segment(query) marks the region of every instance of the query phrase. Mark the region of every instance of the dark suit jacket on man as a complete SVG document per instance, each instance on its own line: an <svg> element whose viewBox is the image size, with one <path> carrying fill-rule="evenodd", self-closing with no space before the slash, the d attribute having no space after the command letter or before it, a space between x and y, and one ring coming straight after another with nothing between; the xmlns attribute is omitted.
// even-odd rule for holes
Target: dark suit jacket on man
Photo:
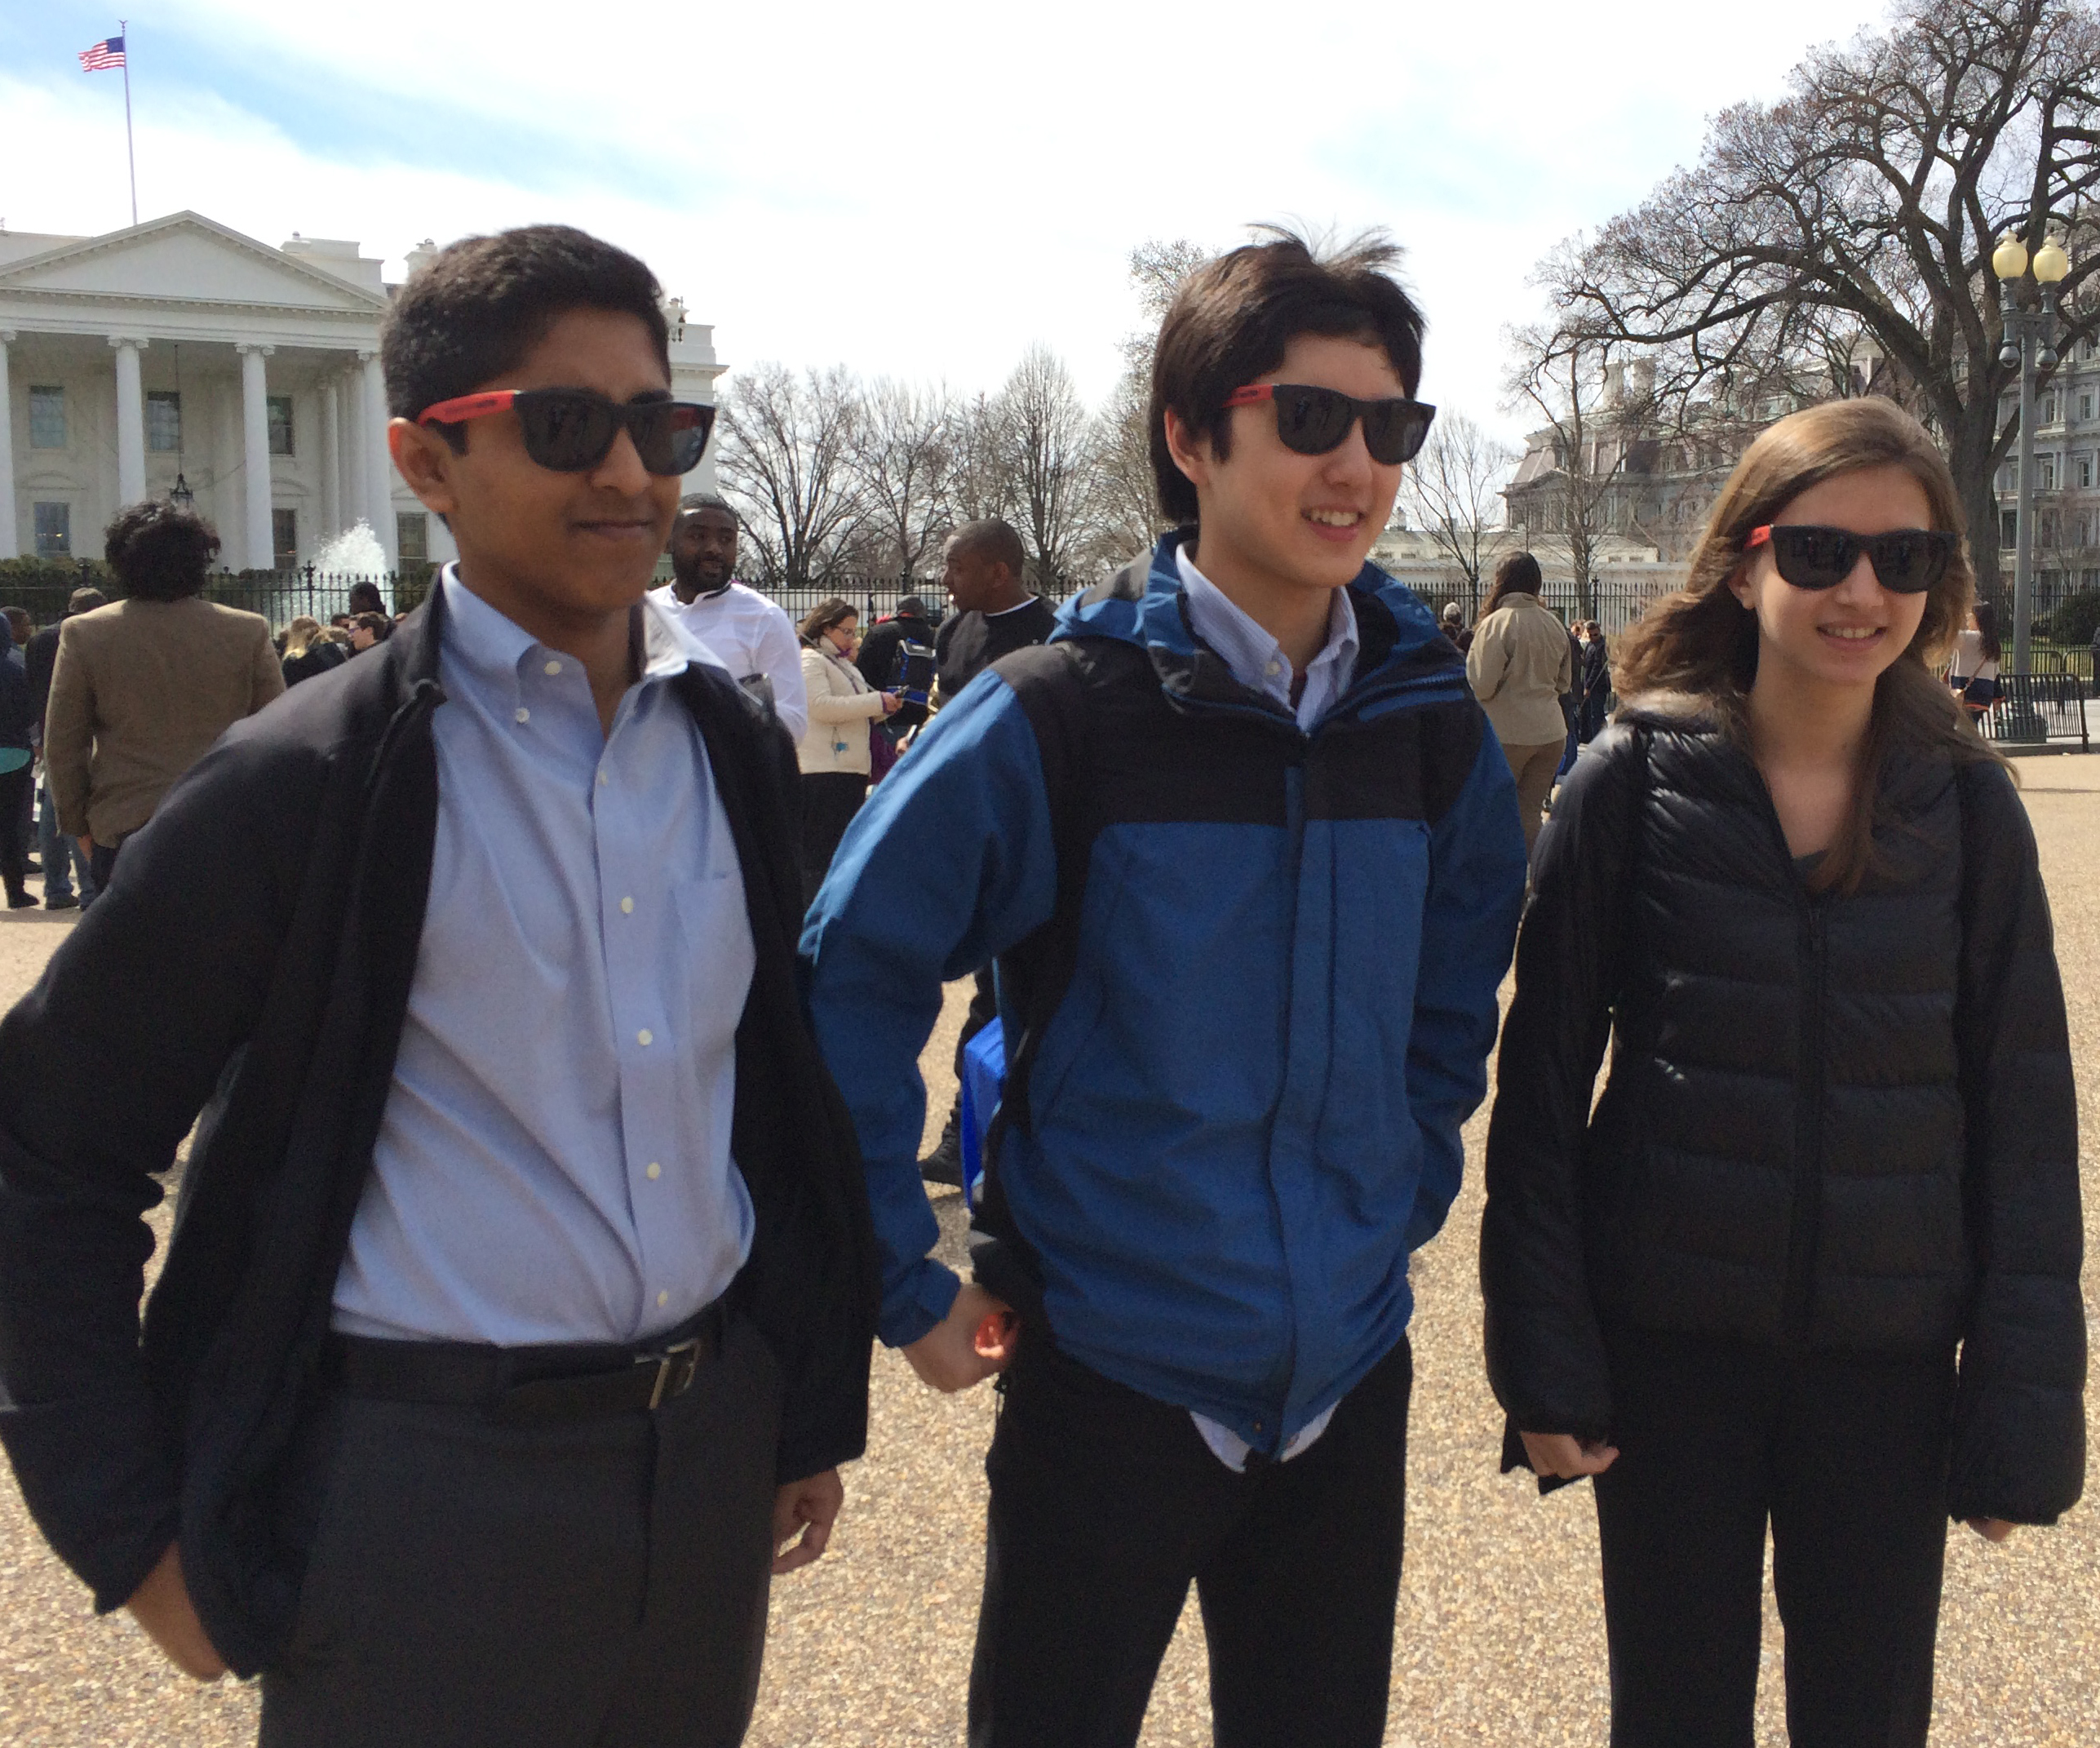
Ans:
<svg viewBox="0 0 2100 1748"><path fill-rule="evenodd" d="M0 1023L0 1432L33 1517L105 1610L125 1603L172 1538L199 1616L223 1657L244 1675L273 1662L290 1630L308 1555L287 1479L287 1453L323 1392L320 1366L339 1272L386 1102L417 958L437 826L440 592L385 644L236 727L170 793L34 989ZM739 1027L731 1147L757 1216L751 1257L731 1291L774 1348L787 1382L778 1459L782 1483L822 1471L862 1450L875 1286L865 1190L850 1120L815 1052L796 994L794 956L801 914L791 743L719 670L695 665L672 683L698 724L739 855L757 964ZM201 1107L179 1222L140 1330L137 1300L152 1239L142 1219Z"/></svg>

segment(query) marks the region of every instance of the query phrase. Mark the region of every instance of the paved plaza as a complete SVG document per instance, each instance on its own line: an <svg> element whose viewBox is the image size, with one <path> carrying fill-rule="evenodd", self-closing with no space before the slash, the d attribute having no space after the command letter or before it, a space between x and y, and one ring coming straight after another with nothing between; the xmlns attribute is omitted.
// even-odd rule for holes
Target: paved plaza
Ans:
<svg viewBox="0 0 2100 1748"><path fill-rule="evenodd" d="M1443 1236L1416 1258L1416 1393L1410 1441L1408 1533L1389 1744L1602 1744L1606 1697L1593 1520L1586 1488L1540 1501L1526 1479L1495 1474L1501 1422L1482 1376L1474 1259L1485 1112L1468 1129L1468 1186ZM901 1359L877 1350L871 1456L847 1471L848 1503L829 1557L775 1587L766 1677L751 1742L757 1748L902 1748L958 1744L982 1555L983 1475L995 1399L988 1389L949 1400L919 1387ZM1991 1550L1965 1529L1951 1538L1934 1741L1947 1748L2084 1747L2100 1737L2100 1514L2089 1497L2062 1525ZM255 1695L232 1682L201 1688L172 1672L126 1620L95 1621L84 1591L42 1546L9 1479L0 1481L0 1741L12 1748L246 1744L254 1739ZM2100 759L2026 760L2021 771L2055 912L2081 1089L2088 1255L2100 1230ZM1202 1635L1192 1605L1162 1673L1143 1740L1148 1748L1209 1742ZM69 916L27 912L0 917L0 1006L26 989L70 925ZM1783 1743L1777 1619L1769 1619L1759 1743ZM960 1000L952 990L945 1026L924 1059L937 1116L953 1087L946 1067ZM959 1204L951 1193L941 1205L944 1243L959 1251ZM2100 1289L2088 1262L2089 1325Z"/></svg>

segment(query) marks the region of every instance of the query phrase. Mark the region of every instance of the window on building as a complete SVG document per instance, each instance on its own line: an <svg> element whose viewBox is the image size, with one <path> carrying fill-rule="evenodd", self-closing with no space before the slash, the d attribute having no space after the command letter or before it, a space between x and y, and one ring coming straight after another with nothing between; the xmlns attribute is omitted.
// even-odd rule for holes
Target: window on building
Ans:
<svg viewBox="0 0 2100 1748"><path fill-rule="evenodd" d="M181 409L179 393L163 391L148 391L145 398L145 428L148 450L162 453L175 453L181 449Z"/></svg>
<svg viewBox="0 0 2100 1748"><path fill-rule="evenodd" d="M397 552L402 564L426 562L428 558L428 512L419 511L397 512Z"/></svg>
<svg viewBox="0 0 2100 1748"><path fill-rule="evenodd" d="M267 401L268 442L268 453L273 456L292 456L295 453L292 397L289 396L268 396Z"/></svg>
<svg viewBox="0 0 2100 1748"><path fill-rule="evenodd" d="M2054 422L2055 415L2055 397L2052 395L2043 397L2040 404L2039 413L2039 422L2045 424Z"/></svg>
<svg viewBox="0 0 2100 1748"><path fill-rule="evenodd" d="M2076 521L2075 544L2083 547L2090 544L2090 520L2088 516L2081 515Z"/></svg>
<svg viewBox="0 0 2100 1748"><path fill-rule="evenodd" d="M271 512L274 566L279 570L295 569L298 563L297 514L294 508L273 508Z"/></svg>
<svg viewBox="0 0 2100 1748"><path fill-rule="evenodd" d="M61 386L32 386L29 390L30 447L39 450L63 450L68 446L68 437L64 392Z"/></svg>
<svg viewBox="0 0 2100 1748"><path fill-rule="evenodd" d="M2055 464L2053 458L2045 458L2039 461L2037 485L2040 490L2053 490L2055 484Z"/></svg>
<svg viewBox="0 0 2100 1748"><path fill-rule="evenodd" d="M2078 406L2078 415L2080 420L2089 420L2093 415L2093 397L2090 391L2080 393Z"/></svg>
<svg viewBox="0 0 2100 1748"><path fill-rule="evenodd" d="M40 558L69 558L72 556L70 541L70 505L65 503L36 502L33 506L33 524L37 556Z"/></svg>
<svg viewBox="0 0 2100 1748"><path fill-rule="evenodd" d="M2002 549L2011 549L2017 545L2017 516L2014 511L2005 510L2001 512L2001 528L2000 545Z"/></svg>

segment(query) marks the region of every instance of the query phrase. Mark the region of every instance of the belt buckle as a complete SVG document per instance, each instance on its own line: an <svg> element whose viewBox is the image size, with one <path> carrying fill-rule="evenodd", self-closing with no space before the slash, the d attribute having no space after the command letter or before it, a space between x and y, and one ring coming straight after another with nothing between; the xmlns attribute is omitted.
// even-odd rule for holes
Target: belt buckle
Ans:
<svg viewBox="0 0 2100 1748"><path fill-rule="evenodd" d="M696 1375L702 1356L703 1338L697 1333L655 1353L639 1356L636 1364L657 1366L657 1373L647 1407L652 1412L664 1400L684 1393Z"/></svg>

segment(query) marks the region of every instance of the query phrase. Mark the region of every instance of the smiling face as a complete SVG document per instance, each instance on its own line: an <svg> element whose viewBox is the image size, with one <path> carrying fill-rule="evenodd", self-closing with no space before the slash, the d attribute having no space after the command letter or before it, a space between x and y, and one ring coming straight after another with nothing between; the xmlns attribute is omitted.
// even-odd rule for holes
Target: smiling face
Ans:
<svg viewBox="0 0 2100 1748"><path fill-rule="evenodd" d="M1199 561L1206 568L1240 566L1281 583L1330 591L1353 581L1391 512L1402 468L1374 462L1365 446L1360 420L1337 448L1322 455L1303 455L1285 447L1278 434L1274 406L1265 402L1232 409L1229 455L1220 459L1208 439L1197 437L1170 410L1167 438L1175 461L1196 488L1200 509ZM1380 347L1355 339L1300 334L1290 341L1278 365L1256 380L1331 388L1362 400L1402 397L1408 392Z"/></svg>
<svg viewBox="0 0 2100 1748"><path fill-rule="evenodd" d="M388 430L394 459L423 504L447 518L460 552L460 575L477 595L539 636L557 627L587 625L632 606L646 589L676 515L681 481L648 473L625 430L596 468L570 474L540 467L527 455L517 415L507 410L467 423L465 451L456 451L436 432L397 419ZM667 375L646 326L632 314L579 308L559 316L520 363L475 390L565 388L591 389L617 402L666 397Z"/></svg>
<svg viewBox="0 0 2100 1748"><path fill-rule="evenodd" d="M1757 619L1759 635L1757 682L1763 685L1769 676L1825 686L1870 689L1916 637L1927 608L1928 595L1894 593L1881 587L1864 552L1842 583L1825 591L1797 588L1780 577L1769 546L1757 548L1730 585ZM1933 526L1930 502L1917 479L1902 466L1881 466L1839 475L1801 493L1773 517L1774 523L1836 526L1863 535Z"/></svg>

